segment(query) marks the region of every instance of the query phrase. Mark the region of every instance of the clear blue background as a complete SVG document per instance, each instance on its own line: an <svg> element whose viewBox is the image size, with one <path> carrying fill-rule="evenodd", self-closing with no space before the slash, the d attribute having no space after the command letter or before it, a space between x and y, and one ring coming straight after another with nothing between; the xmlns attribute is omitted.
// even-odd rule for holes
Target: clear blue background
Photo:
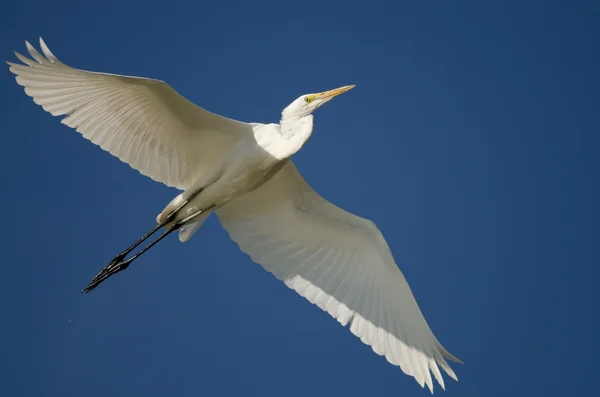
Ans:
<svg viewBox="0 0 600 397"><path fill-rule="evenodd" d="M357 88L317 111L315 135L294 159L309 183L329 201L374 221L382 229L431 326L442 343L466 363L454 366L460 382L447 381L446 396L543 396L590 395L598 392L598 245L598 139L600 3L593 1L462 1L394 2L324 1L102 2L32 0L6 3L0 16L0 55L14 61L12 50L25 51L24 41L43 36L57 57L78 68L164 79L183 95L209 110L244 121L278 122L281 110L300 94L356 83ZM357 340L347 329L294 293L243 255L213 218L185 245L170 237L132 267L86 297L78 292L112 256L154 225L154 217L177 192L142 176L84 139L31 102L7 70L0 74L2 253L0 284L0 396L17 396L425 396L428 392Z"/></svg>

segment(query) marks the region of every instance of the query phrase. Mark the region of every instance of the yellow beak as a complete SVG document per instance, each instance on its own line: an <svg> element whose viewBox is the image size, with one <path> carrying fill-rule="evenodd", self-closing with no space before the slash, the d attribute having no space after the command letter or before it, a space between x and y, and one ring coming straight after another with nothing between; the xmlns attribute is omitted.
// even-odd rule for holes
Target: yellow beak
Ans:
<svg viewBox="0 0 600 397"><path fill-rule="evenodd" d="M348 85L350 86L345 86L331 90L317 94L315 95L315 99L325 100L327 101L337 96L350 90L356 86L354 85Z"/></svg>

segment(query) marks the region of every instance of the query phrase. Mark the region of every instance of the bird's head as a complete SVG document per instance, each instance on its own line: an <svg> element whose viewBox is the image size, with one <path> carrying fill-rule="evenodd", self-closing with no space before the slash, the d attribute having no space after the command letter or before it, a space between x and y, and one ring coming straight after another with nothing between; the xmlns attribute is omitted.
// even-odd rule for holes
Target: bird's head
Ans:
<svg viewBox="0 0 600 397"><path fill-rule="evenodd" d="M304 117L311 114L315 110L333 98L354 88L354 85L350 85L323 92L314 94L306 94L299 97L283 110L282 114L284 119L285 118Z"/></svg>

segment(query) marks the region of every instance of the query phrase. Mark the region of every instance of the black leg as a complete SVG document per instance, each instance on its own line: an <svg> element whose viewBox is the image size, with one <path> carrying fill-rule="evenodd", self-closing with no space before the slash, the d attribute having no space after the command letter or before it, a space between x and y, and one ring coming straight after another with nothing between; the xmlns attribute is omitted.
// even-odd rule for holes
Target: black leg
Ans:
<svg viewBox="0 0 600 397"><path fill-rule="evenodd" d="M137 253L127 259L124 258L133 250L159 230L161 228L166 226L172 219L175 213L187 203L187 201L179 207L161 223L156 226L140 239L124 251L115 256L105 268L92 279L88 286L81 291L83 294L89 292L95 288L104 281L113 275L125 269L136 259L168 235L173 232L179 229L185 224L201 214L214 208L214 205L209 207L205 210L199 211L176 223L168 227L157 239L153 241Z"/></svg>
<svg viewBox="0 0 600 397"><path fill-rule="evenodd" d="M148 233L145 237L141 239L128 249L117 255L99 274L94 277L87 287L82 290L82 293L87 293L94 289L104 281L113 275L125 269L136 259L172 232L180 228L180 226L175 226L166 230L160 237L153 241L133 256L125 260L122 259L134 248L154 233L157 229Z"/></svg>
<svg viewBox="0 0 600 397"><path fill-rule="evenodd" d="M171 219L167 219L167 220L158 224L151 230L146 234L127 249L116 256L111 262L111 263L120 261L134 249L147 239L150 237L166 224Z"/></svg>

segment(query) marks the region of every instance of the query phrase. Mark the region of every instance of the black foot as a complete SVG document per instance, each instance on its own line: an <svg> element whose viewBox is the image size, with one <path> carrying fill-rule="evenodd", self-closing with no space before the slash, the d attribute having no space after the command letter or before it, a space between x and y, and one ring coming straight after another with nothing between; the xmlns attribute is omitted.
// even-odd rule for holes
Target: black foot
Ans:
<svg viewBox="0 0 600 397"><path fill-rule="evenodd" d="M88 286L81 291L83 293L89 292L94 289L100 284L108 278L113 275L127 268L131 262L131 260L123 260L126 255L126 252L123 252L112 259L110 263L99 273L92 279Z"/></svg>
<svg viewBox="0 0 600 397"><path fill-rule="evenodd" d="M87 287L80 292L85 293L89 292L97 287L98 285L111 276L125 269L137 258L172 232L178 230L181 226L194 217L202 213L200 210L199 212L171 226L167 227L166 224L170 222L172 215L155 227L148 233L126 250L115 256L111 262L99 273L94 277ZM129 253L161 228L165 227L166 229L161 235L137 253L125 260L125 258ZM207 210L214 208L210 207Z"/></svg>

